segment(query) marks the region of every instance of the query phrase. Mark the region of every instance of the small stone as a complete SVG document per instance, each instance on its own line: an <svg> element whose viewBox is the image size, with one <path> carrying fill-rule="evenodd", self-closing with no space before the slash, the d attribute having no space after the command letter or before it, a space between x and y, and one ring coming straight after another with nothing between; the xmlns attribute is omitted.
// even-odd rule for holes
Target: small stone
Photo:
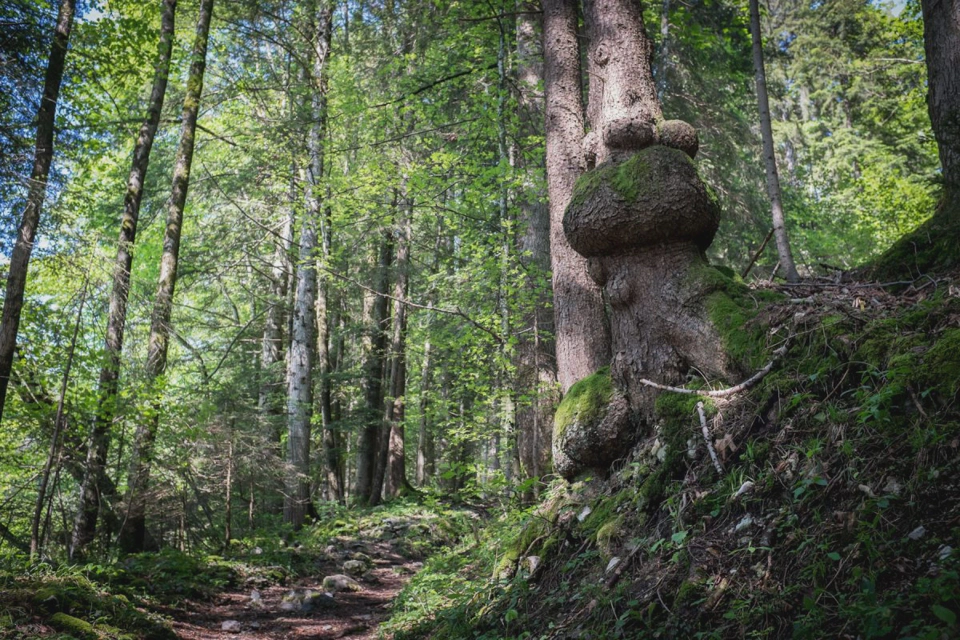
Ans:
<svg viewBox="0 0 960 640"><path fill-rule="evenodd" d="M328 592L311 592L303 601L302 609L306 611L311 611L315 609L321 609L330 608L336 605L336 604L333 594Z"/></svg>
<svg viewBox="0 0 960 640"><path fill-rule="evenodd" d="M736 499L748 492L755 486L753 482L748 480L744 482L737 491L732 497L732 499Z"/></svg>
<svg viewBox="0 0 960 640"><path fill-rule="evenodd" d="M609 573L615 569L621 562L621 559L618 557L612 557L608 563L605 569L605 573Z"/></svg>
<svg viewBox="0 0 960 640"><path fill-rule="evenodd" d="M864 484L858 485L858 489L870 498L875 498L876 496L873 490L869 486Z"/></svg>
<svg viewBox="0 0 960 640"><path fill-rule="evenodd" d="M585 506L578 515L577 518L580 523L584 522L587 517L592 513L592 509L589 506Z"/></svg>
<svg viewBox="0 0 960 640"><path fill-rule="evenodd" d="M235 620L228 620L221 623L221 630L225 632L234 633L240 633L242 629L242 626L240 622Z"/></svg>
<svg viewBox="0 0 960 640"><path fill-rule="evenodd" d="M953 550L951 546L947 545L941 545L938 551L938 557L940 561L944 561L952 554Z"/></svg>
<svg viewBox="0 0 960 640"><path fill-rule="evenodd" d="M326 547L324 551L325 554L331 556L336 554L337 550L335 546L331 544Z"/></svg>
<svg viewBox="0 0 960 640"><path fill-rule="evenodd" d="M901 494L903 487L895 478L890 478L885 485L883 489L884 493L886 493L894 496L898 496Z"/></svg>
<svg viewBox="0 0 960 640"><path fill-rule="evenodd" d="M741 519L734 528L734 532L738 532L744 529L753 525L754 521L751 515L748 514Z"/></svg>
<svg viewBox="0 0 960 640"><path fill-rule="evenodd" d="M915 541L918 540L924 536L926 532L925 528L921 524L908 534L908 538Z"/></svg>
<svg viewBox="0 0 960 640"><path fill-rule="evenodd" d="M260 629L261 625L258 621L253 621L249 623L249 627L254 630L256 630Z"/></svg>
<svg viewBox="0 0 960 640"><path fill-rule="evenodd" d="M342 568L345 573L352 576L361 576L366 572L367 566L365 563L359 560L349 560L343 563Z"/></svg>
<svg viewBox="0 0 960 640"><path fill-rule="evenodd" d="M251 552L254 555L261 555L263 554L263 550L261 547L257 546L252 549Z"/></svg>
<svg viewBox="0 0 960 640"><path fill-rule="evenodd" d="M526 568L530 575L534 575L541 564L541 558L538 556L529 556L525 558Z"/></svg>
<svg viewBox="0 0 960 640"><path fill-rule="evenodd" d="M252 589L250 597L251 601L256 602L260 602L262 599L261 593L256 589Z"/></svg>
<svg viewBox="0 0 960 640"><path fill-rule="evenodd" d="M363 590L358 582L352 578L341 574L324 577L322 584L324 590L331 593L335 593L341 591L352 591L357 592Z"/></svg>

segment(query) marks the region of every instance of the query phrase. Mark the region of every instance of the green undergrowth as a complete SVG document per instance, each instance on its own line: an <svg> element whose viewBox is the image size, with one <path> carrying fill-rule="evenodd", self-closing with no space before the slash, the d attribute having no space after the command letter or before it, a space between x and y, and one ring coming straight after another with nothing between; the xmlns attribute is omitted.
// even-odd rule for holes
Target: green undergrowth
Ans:
<svg viewBox="0 0 960 640"><path fill-rule="evenodd" d="M535 508L506 514L476 537L430 560L401 595L386 629L398 638L834 638L943 640L960 636L960 303L955 289L941 284L919 296L897 298L874 292L819 293L794 299L743 292L740 300L758 299L751 319L767 352L753 362L768 360L771 328L789 329L794 336L788 351L768 376L741 395L726 399L663 393L656 404L659 421L628 459L612 469L609 477L557 483ZM715 470L703 441L695 405L702 400L722 471Z"/></svg>
<svg viewBox="0 0 960 640"><path fill-rule="evenodd" d="M0 638L72 637L81 640L111 639L120 640L175 640L176 636L164 618L144 609L144 602L136 597L113 592L108 586L88 578L78 569L56 572L45 566L19 571L15 575L6 571L0 573Z"/></svg>
<svg viewBox="0 0 960 640"><path fill-rule="evenodd" d="M318 577L335 566L337 558L327 554L327 548L358 550L379 543L388 543L393 552L412 559L421 558L477 534L479 517L475 511L426 497L419 501L408 499L373 508L349 509L336 505L321 505L317 520L296 533L282 526L257 530L233 541L217 555L168 549L154 553L135 554L110 562L53 568L48 565L31 565L21 556L0 556L0 638L75 638L79 640L172 639L176 637L162 616L151 611L170 612L169 605L190 607L189 602L207 600L224 591L291 583L299 577Z"/></svg>

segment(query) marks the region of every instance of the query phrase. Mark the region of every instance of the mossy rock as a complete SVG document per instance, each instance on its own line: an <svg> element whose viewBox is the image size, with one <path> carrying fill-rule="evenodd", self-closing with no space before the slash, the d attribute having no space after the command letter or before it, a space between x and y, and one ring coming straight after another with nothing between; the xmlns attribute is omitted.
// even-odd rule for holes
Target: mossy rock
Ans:
<svg viewBox="0 0 960 640"><path fill-rule="evenodd" d="M589 469L605 471L613 461L624 456L626 447L630 444L630 433L633 429L628 402L624 396L614 388L609 368L605 367L574 384L569 390L555 413L553 437L553 454L555 470L565 478L571 479Z"/></svg>
<svg viewBox="0 0 960 640"><path fill-rule="evenodd" d="M91 623L61 612L57 612L48 620L51 626L72 636L81 640L96 640L98 635Z"/></svg>

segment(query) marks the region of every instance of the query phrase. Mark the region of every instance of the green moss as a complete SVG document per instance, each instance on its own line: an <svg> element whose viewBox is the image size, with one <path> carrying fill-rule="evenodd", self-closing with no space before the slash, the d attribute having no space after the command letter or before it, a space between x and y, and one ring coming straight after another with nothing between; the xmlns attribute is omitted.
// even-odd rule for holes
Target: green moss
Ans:
<svg viewBox="0 0 960 640"><path fill-rule="evenodd" d="M605 558L611 558L614 554L614 546L616 542L622 538L624 519L624 515L619 515L608 522L598 529L596 533L596 538L597 546Z"/></svg>
<svg viewBox="0 0 960 640"><path fill-rule="evenodd" d="M580 207L594 193L605 185L609 186L621 201L632 203L642 198L657 199L658 191L662 186L659 180L651 179L650 175L658 165L678 162L693 163L683 151L660 146L654 146L643 150L621 163L607 163L581 175L575 185L570 207Z"/></svg>
<svg viewBox="0 0 960 640"><path fill-rule="evenodd" d="M609 367L604 367L593 374L579 381L570 388L556 411L554 419L554 436L555 440L563 435L569 426L574 423L587 424L601 417L609 404L613 391L613 387Z"/></svg>
<svg viewBox="0 0 960 640"><path fill-rule="evenodd" d="M928 384L935 385L943 392L947 394L956 394L960 388L960 329L950 329L945 331L936 343L924 356L924 369L922 373Z"/></svg>
<svg viewBox="0 0 960 640"><path fill-rule="evenodd" d="M79 639L88 640L92 640L97 639L98 635L90 623L61 612L53 615L49 621L52 626Z"/></svg>

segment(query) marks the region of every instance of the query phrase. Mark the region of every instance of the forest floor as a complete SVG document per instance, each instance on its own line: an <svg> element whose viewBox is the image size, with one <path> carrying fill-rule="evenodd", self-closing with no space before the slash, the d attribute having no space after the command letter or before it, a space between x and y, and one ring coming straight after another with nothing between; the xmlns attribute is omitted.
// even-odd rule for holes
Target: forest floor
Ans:
<svg viewBox="0 0 960 640"><path fill-rule="evenodd" d="M390 542L344 542L344 549L330 553L328 559L317 563L315 576L299 578L284 586L274 585L257 589L249 584L243 589L226 591L206 601L187 601L160 611L173 620L173 629L183 640L211 640L237 637L270 639L291 638L337 639L348 638L356 640L374 638L379 623L388 616L392 601L423 563L403 557ZM335 593L332 602L324 599L325 604L294 611L283 609L298 594L324 594L323 581L325 576L343 574L337 558L360 552L372 558L373 567L357 580L362 589L356 592L346 590ZM255 590L260 596L252 595Z"/></svg>

